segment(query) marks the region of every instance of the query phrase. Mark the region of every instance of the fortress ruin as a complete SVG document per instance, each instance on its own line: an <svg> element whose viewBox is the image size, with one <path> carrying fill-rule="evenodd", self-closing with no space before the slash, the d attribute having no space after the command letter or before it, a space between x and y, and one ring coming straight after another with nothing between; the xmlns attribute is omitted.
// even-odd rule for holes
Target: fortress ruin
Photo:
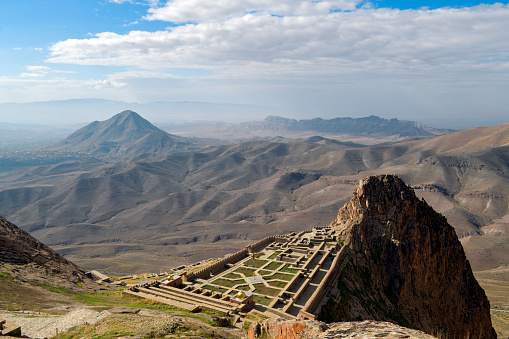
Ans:
<svg viewBox="0 0 509 339"><path fill-rule="evenodd" d="M267 237L241 250L222 259L210 260L201 265L181 266L168 272L170 280L178 283L169 284L167 279L130 287L122 293L160 302L193 311L206 308L228 315L244 316L250 312L267 317L280 317L288 319L315 319L323 305L331 298L337 299L339 294L336 282L347 261L345 248L333 229L329 227L318 227L308 231L292 232L288 235ZM239 302L239 297L250 302Z"/></svg>

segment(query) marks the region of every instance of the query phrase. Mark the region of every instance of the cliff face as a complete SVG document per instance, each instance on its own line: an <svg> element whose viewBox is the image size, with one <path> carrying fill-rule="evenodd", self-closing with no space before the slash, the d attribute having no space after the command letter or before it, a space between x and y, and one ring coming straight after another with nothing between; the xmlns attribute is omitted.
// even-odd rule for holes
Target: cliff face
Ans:
<svg viewBox="0 0 509 339"><path fill-rule="evenodd" d="M344 237L349 250L350 262L342 273L338 283L341 298L338 302L328 301L318 317L329 322L367 319L395 321L402 325L416 328L430 334L451 338L496 338L496 334L491 325L490 308L486 295L475 279L453 227L448 224L446 218L436 212L423 200L419 200L411 189L397 176L384 175L362 179L350 202L340 209L337 218L331 225Z"/></svg>

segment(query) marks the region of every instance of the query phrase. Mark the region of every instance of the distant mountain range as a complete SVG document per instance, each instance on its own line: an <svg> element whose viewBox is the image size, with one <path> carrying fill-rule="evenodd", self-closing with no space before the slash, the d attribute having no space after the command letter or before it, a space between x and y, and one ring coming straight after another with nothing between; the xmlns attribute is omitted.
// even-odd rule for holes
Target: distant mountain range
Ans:
<svg viewBox="0 0 509 339"><path fill-rule="evenodd" d="M283 118L278 116L269 116L264 121L258 122L246 122L230 128L237 128L242 131L271 130L276 132L283 131L312 131L320 133L333 134L367 135L376 136L413 137L426 137L446 134L455 131L450 129L438 129L427 126L418 122L393 119L386 119L371 115L372 116L360 118L352 118L348 117L331 119L324 119L318 118L306 120L299 120Z"/></svg>
<svg viewBox="0 0 509 339"><path fill-rule="evenodd" d="M105 121L95 121L78 130L62 141L46 149L56 151L69 151L86 153L98 157L103 157L122 158L146 155L154 156L176 152L196 150L205 146L196 139L182 137L171 135L156 127L136 113L130 110L126 110Z"/></svg>
<svg viewBox="0 0 509 339"><path fill-rule="evenodd" d="M385 142L390 142L441 135L453 132L455 130L433 128L418 122L394 119L384 119L373 115L368 117L356 118L346 117L330 119L319 118L303 120L288 119L278 116L268 116L262 121L256 121L244 122L236 124L223 122L199 122L176 124L165 124L160 127L172 133L178 133L184 135L205 137L219 139L234 143L252 140L260 140L280 142L295 139L303 139L315 137L321 137L342 142L353 142L359 144L373 144Z"/></svg>

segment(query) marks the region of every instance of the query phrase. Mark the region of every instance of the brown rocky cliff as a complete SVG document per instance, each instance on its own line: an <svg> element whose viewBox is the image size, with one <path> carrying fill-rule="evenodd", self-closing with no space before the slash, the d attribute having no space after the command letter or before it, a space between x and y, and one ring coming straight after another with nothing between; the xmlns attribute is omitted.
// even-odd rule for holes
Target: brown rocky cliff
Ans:
<svg viewBox="0 0 509 339"><path fill-rule="evenodd" d="M490 307L486 295L475 279L453 227L448 224L446 218L436 212L423 200L418 199L410 188L397 176L383 175L362 179L350 202L339 210L338 217L331 225L343 236L350 255L350 261L341 275L338 283L341 299L337 302L330 301L322 308L319 318L328 322L371 319L394 321L402 325L416 328L433 335L450 338L497 338L491 324Z"/></svg>
<svg viewBox="0 0 509 339"><path fill-rule="evenodd" d="M55 286L62 286L70 288L80 286L80 289L85 288L96 288L97 286L91 279L87 278L82 270L77 266L15 225L0 216L0 266L1 270L20 280L31 280L43 283L48 283Z"/></svg>

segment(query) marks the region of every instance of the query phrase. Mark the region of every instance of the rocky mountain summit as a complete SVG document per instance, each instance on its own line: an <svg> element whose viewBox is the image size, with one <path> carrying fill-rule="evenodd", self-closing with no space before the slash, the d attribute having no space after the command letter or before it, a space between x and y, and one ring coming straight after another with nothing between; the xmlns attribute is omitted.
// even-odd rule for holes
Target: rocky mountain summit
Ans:
<svg viewBox="0 0 509 339"><path fill-rule="evenodd" d="M84 272L74 264L59 254L2 217L0 217L0 271L6 273L12 277L22 281L31 281L58 286L66 287L71 289L96 288L95 284L92 280L85 276Z"/></svg>
<svg viewBox="0 0 509 339"><path fill-rule="evenodd" d="M451 338L497 338L491 323L489 302L484 292L475 279L463 249L453 228L442 215L436 212L423 200L418 199L411 188L398 177L389 174L364 178L352 195L351 200L340 209L337 219L331 224L344 239L349 252L350 259L338 282L340 297L337 301L331 300L322 308L319 318L327 322L361 320L384 320L396 322L403 326L416 328L435 336Z"/></svg>

